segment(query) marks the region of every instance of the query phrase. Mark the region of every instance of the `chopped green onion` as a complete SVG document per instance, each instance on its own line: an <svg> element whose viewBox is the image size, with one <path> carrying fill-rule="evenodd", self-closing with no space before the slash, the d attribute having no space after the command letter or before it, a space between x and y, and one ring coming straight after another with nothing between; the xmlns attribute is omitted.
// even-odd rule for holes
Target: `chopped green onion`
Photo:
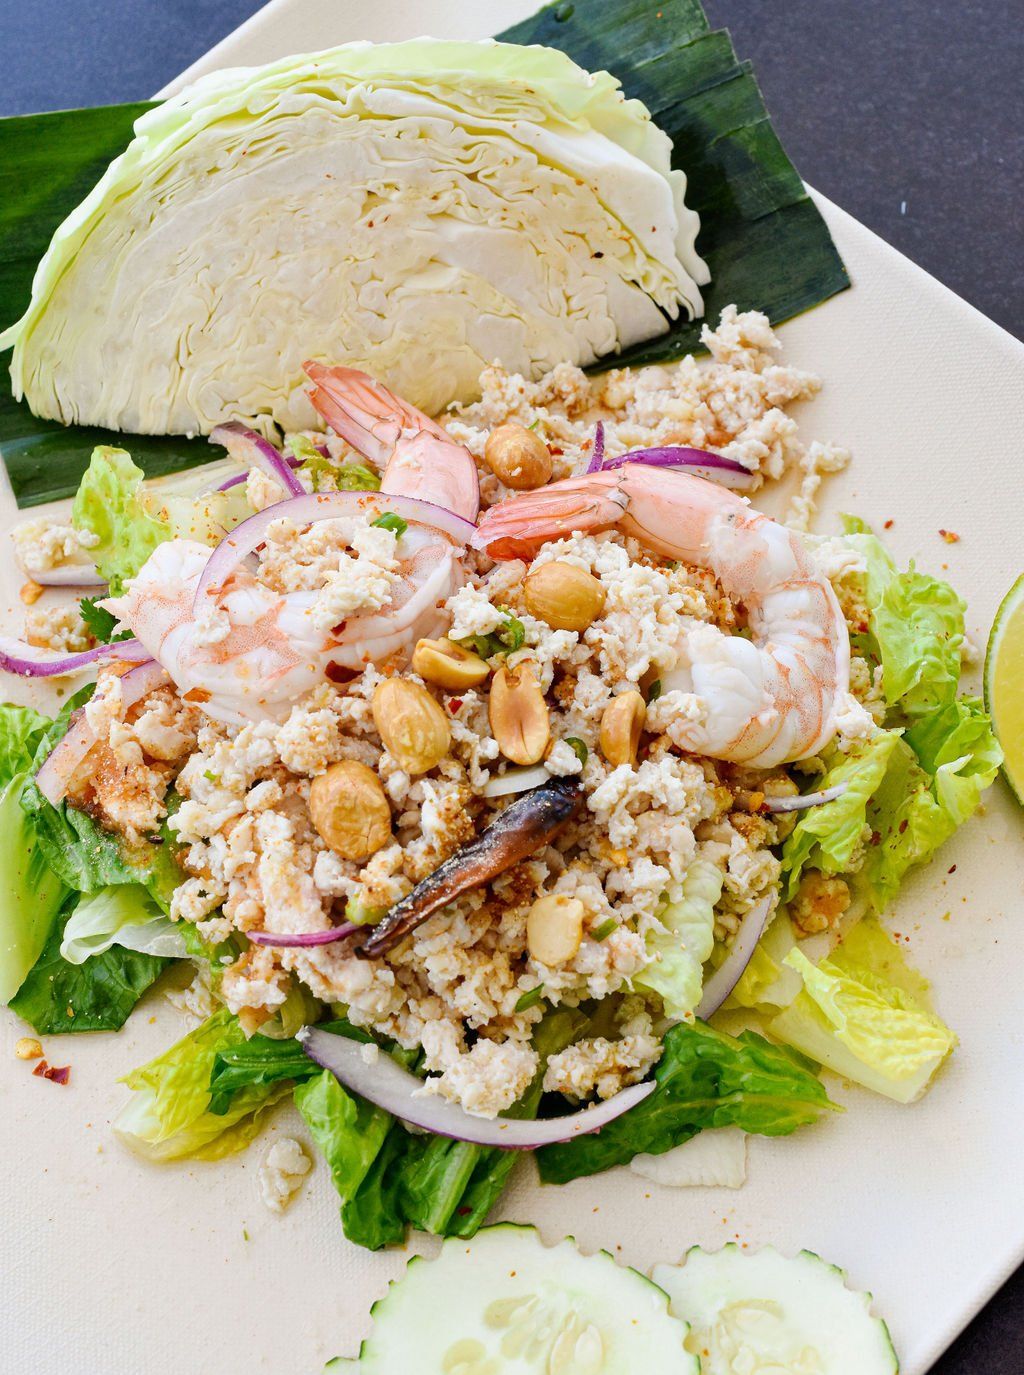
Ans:
<svg viewBox="0 0 1024 1375"><path fill-rule="evenodd" d="M648 690L647 697L647 704L650 705L659 698L662 692L662 684L660 679L656 679L651 684Z"/></svg>
<svg viewBox="0 0 1024 1375"><path fill-rule="evenodd" d="M520 648L525 641L525 627L507 606L499 605L495 608L506 617L506 621L494 631L485 635L479 633L456 642L464 647L472 650L482 658L489 659L497 654L509 654Z"/></svg>
<svg viewBox="0 0 1024 1375"><path fill-rule="evenodd" d="M383 528L393 532L396 539L400 538L408 528L408 522L395 513L387 512L371 522L372 526Z"/></svg>
<svg viewBox="0 0 1024 1375"><path fill-rule="evenodd" d="M591 931L591 938L596 942L602 942L617 928L618 924L615 918L609 917Z"/></svg>
<svg viewBox="0 0 1024 1375"><path fill-rule="evenodd" d="M589 755L589 751L585 742L577 737L565 737L565 743L569 745L579 760L582 766L586 766Z"/></svg>
<svg viewBox="0 0 1024 1375"><path fill-rule="evenodd" d="M220 783L220 776L211 770L205 770L203 775L206 780L216 785Z"/></svg>
<svg viewBox="0 0 1024 1375"><path fill-rule="evenodd" d="M535 1006L542 1000L544 985L541 983L522 994L515 1005L515 1012L518 1013L525 1011Z"/></svg>

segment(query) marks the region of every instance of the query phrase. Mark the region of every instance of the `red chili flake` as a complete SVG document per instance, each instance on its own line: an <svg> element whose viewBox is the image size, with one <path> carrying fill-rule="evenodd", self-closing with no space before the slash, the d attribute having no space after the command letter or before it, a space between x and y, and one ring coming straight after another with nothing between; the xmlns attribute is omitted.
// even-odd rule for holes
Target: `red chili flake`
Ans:
<svg viewBox="0 0 1024 1375"><path fill-rule="evenodd" d="M469 1216L472 1210L469 1206L461 1206L457 1209L457 1213L461 1216Z"/></svg>
<svg viewBox="0 0 1024 1375"><path fill-rule="evenodd" d="M450 713L454 715L461 709L464 699L457 697L448 698L447 706Z"/></svg>
<svg viewBox="0 0 1024 1375"><path fill-rule="evenodd" d="M894 520L890 518L886 520L883 524L883 528L887 530L893 528Z"/></svg>
<svg viewBox="0 0 1024 1375"><path fill-rule="evenodd" d="M873 845L878 845L881 841L881 834L877 831L873 831L871 836L870 843Z"/></svg>
<svg viewBox="0 0 1024 1375"><path fill-rule="evenodd" d="M50 1067L44 1058L32 1071L33 1075L44 1078L61 1085L68 1085L70 1074L71 1065L60 1067Z"/></svg>
<svg viewBox="0 0 1024 1375"><path fill-rule="evenodd" d="M955 864L951 865L947 872L951 874L955 873L957 869L957 865Z"/></svg>
<svg viewBox="0 0 1024 1375"><path fill-rule="evenodd" d="M952 544L959 542L961 537L957 532L940 528L939 533L940 537L947 543Z"/></svg>
<svg viewBox="0 0 1024 1375"><path fill-rule="evenodd" d="M867 634L870 628L868 623L862 621L857 626L858 633Z"/></svg>
<svg viewBox="0 0 1024 1375"><path fill-rule="evenodd" d="M908 819L904 818L900 823L898 829L899 834L903 834L907 829L909 824Z"/></svg>

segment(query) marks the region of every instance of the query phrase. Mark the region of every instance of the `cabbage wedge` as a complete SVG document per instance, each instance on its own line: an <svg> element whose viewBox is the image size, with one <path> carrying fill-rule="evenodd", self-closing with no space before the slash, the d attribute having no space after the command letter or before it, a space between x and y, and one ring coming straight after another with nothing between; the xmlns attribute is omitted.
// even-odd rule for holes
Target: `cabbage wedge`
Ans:
<svg viewBox="0 0 1024 1375"><path fill-rule="evenodd" d="M357 43L268 65L213 73L136 121L134 140L57 231L35 275L29 309L0 339L13 347L13 391L41 417L146 434L207 432L220 421L236 419L269 432L314 424L300 363L311 356L365 368L429 413L477 394L479 373L493 360L534 377L564 361L581 364L666 332L674 318L700 316L708 270L694 248L699 217L684 204L686 176L670 167L671 141L606 71L592 75L549 47L420 39L390 45Z"/></svg>

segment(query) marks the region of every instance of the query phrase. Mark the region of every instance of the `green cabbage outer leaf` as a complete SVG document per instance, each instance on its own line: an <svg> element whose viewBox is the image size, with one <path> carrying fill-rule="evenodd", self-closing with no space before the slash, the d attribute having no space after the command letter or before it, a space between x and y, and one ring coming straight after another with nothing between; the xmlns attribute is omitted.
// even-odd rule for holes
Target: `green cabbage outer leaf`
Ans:
<svg viewBox="0 0 1024 1375"><path fill-rule="evenodd" d="M658 915L664 931L650 931L645 941L650 963L632 979L635 986L656 992L662 998L666 1015L680 1020L692 1014L700 1001L703 979L703 965L710 958L714 945L714 908L722 893L723 875L718 865L697 858L690 865L684 878L679 899L667 905Z"/></svg>
<svg viewBox="0 0 1024 1375"><path fill-rule="evenodd" d="M51 869L36 829L21 805L22 794L30 783L32 760L52 722L27 706L0 705L0 905L0 1003L5 1004L13 998L40 956L68 891L64 883Z"/></svg>
<svg viewBox="0 0 1024 1375"><path fill-rule="evenodd" d="M187 957L188 951L176 923L167 917L146 888L139 883L108 887L81 899L66 923L59 949L61 957L71 964L80 965L116 946L129 950L166 959Z"/></svg>
<svg viewBox="0 0 1024 1375"><path fill-rule="evenodd" d="M956 1045L956 1036L927 1006L927 984L906 964L897 946L870 917L857 925L830 958L814 965L796 948L786 958L786 963L803 977L803 992L768 1024L769 1031L779 1039L841 1075L903 1104L920 1098L940 1065Z"/></svg>
<svg viewBox="0 0 1024 1375"><path fill-rule="evenodd" d="M134 140L57 231L35 274L31 304L21 320L0 337L0 348L13 343L12 385L39 416L142 433L204 433L225 418L289 431L312 427L315 415L303 389L302 360L312 356L365 368L431 413L477 394L479 372L494 360L534 377L563 361L583 363L668 330L667 318L702 313L699 287L709 276L694 247L699 220L684 204L685 176L670 168L671 145L639 101L623 99L618 82L607 73L587 74L560 51L537 46L420 39L376 46L357 43L260 67L214 72L136 121Z"/></svg>
<svg viewBox="0 0 1024 1375"><path fill-rule="evenodd" d="M227 1111L218 1115L210 1111L210 1079L219 1051L245 1043L245 1035L237 1019L225 1009L220 1010L164 1053L126 1076L123 1081L134 1092L112 1125L117 1135L132 1151L156 1163L185 1158L214 1160L244 1149L260 1131L264 1111L291 1092L290 1083L248 1084L235 1094Z"/></svg>
<svg viewBox="0 0 1024 1375"><path fill-rule="evenodd" d="M542 1182L559 1184L626 1163L639 1153L661 1154L687 1141L704 1128L737 1125L747 1132L773 1136L788 1134L817 1120L832 1104L808 1062L785 1047L774 1045L750 1030L735 1038L699 1022L674 1025L665 1036L663 1055L655 1071L656 1090L644 1100L595 1134L543 1148L536 1153Z"/></svg>

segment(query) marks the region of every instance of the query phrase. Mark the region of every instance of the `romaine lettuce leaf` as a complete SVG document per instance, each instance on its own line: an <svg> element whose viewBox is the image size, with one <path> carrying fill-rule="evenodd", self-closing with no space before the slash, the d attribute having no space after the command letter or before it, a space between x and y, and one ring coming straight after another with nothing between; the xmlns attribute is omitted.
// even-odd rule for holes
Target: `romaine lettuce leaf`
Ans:
<svg viewBox="0 0 1024 1375"><path fill-rule="evenodd" d="M710 956L714 945L714 908L722 893L723 875L719 866L696 858L686 872L679 900L666 906L658 915L665 931L649 933L645 941L650 962L633 980L634 985L656 992L662 999L666 1015L680 1020L692 1013L700 1001L704 964Z"/></svg>
<svg viewBox="0 0 1024 1375"><path fill-rule="evenodd" d="M290 1083L246 1084L235 1094L227 1111L218 1115L210 1111L210 1082L217 1054L222 1050L243 1044L246 1038L237 1018L223 1008L157 1058L131 1072L123 1081L134 1092L112 1126L127 1147L151 1161L162 1162L184 1158L217 1159L245 1148L260 1131L264 1112L291 1091Z"/></svg>
<svg viewBox="0 0 1024 1375"><path fill-rule="evenodd" d="M908 967L895 943L870 919L864 919L829 959L812 964L800 950L791 951L785 962L803 977L803 990L791 1004L768 1023L768 1030L777 1038L839 1074L899 1102L908 1103L918 1099L956 1043L956 1037L927 1006L924 982Z"/></svg>
<svg viewBox="0 0 1024 1375"><path fill-rule="evenodd" d="M35 828L21 806L22 795L29 783L33 756L51 723L44 717L27 707L0 705L0 1003L7 1003L13 997L40 956L68 890L48 864L46 853Z"/></svg>
<svg viewBox="0 0 1024 1375"><path fill-rule="evenodd" d="M808 1062L785 1047L776 1046L748 1029L735 1038L699 1022L677 1024L666 1033L663 1055L653 1074L658 1087L650 1096L597 1133L541 1149L536 1153L542 1182L559 1184L629 1162L636 1153L661 1154L691 1138L704 1128L736 1125L750 1133L782 1136L817 1120L821 1113L834 1107Z"/></svg>
<svg viewBox="0 0 1024 1375"><path fill-rule="evenodd" d="M800 991L803 984L798 973L785 964L785 958L796 945L793 928L785 909L779 909L770 921L742 975L731 993L727 1007L737 1006L752 1009L772 1009L786 1007Z"/></svg>
<svg viewBox="0 0 1024 1375"><path fill-rule="evenodd" d="M9 1004L10 1008L42 1034L69 1033L119 1029L141 997L169 963L167 959L120 947L109 948L80 963L70 963L61 956L61 947L67 921L73 909L69 904L52 929L43 950Z"/></svg>
<svg viewBox="0 0 1024 1375"><path fill-rule="evenodd" d="M115 946L166 959L186 957L188 952L177 923L168 918L145 887L139 884L124 884L106 888L81 898L65 924L59 955L67 962L80 965Z"/></svg>
<svg viewBox="0 0 1024 1375"><path fill-rule="evenodd" d="M227 1111L236 1092L247 1085L263 1086L286 1080L297 1084L320 1074L320 1067L309 1058L293 1036L278 1039L257 1033L241 1044L226 1046L216 1052L210 1083L211 1096L210 1111L219 1115ZM366 1043L374 1041L368 1033L354 1026L344 1017L320 1024L320 1029Z"/></svg>

